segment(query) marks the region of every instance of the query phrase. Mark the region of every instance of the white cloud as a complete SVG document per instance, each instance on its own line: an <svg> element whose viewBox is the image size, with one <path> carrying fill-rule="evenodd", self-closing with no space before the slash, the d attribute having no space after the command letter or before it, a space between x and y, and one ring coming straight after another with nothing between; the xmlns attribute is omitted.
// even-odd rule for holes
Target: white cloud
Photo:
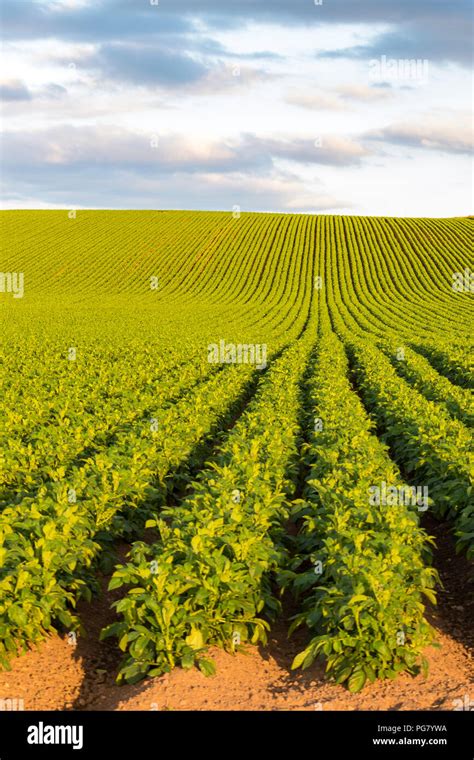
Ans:
<svg viewBox="0 0 474 760"><path fill-rule="evenodd" d="M314 91L310 90L297 90L288 93L285 99L288 104L312 110L334 110L338 111L343 110L347 107L337 96L327 92L319 90Z"/></svg>
<svg viewBox="0 0 474 760"><path fill-rule="evenodd" d="M91 127L62 126L48 130L38 130L23 134L10 131L4 134L5 165L12 167L46 167L51 165L114 168L134 166L145 171L154 167L162 172L195 171L219 172L224 173L233 171L264 172L272 166L276 158L298 163L343 166L357 163L370 152L358 142L348 137L326 135L305 137L290 135L274 135L266 136L250 134L218 140L195 140L192 136L139 132L111 126Z"/></svg>
<svg viewBox="0 0 474 760"><path fill-rule="evenodd" d="M310 209L315 198L318 209L351 208L356 213L456 214L470 196L469 174L464 156L470 148L469 123L459 118L471 83L467 70L445 60L464 62L469 25L465 0L434 4L431 0L392 2L385 0L315 4L310 0L225 0L165 0L152 9L147 0L60 0L54 3L29 2L27 12L17 0L3 0L5 31L5 70L11 73L5 87L2 163L4 192L15 203L55 204L174 207L227 206L236 190L245 208ZM430 81L417 88L370 86L368 59L380 51L390 56L417 49L422 58L429 37ZM443 176L443 200L433 178ZM157 148L151 149L152 136L160 137ZM340 49L349 50L348 57L336 57ZM466 29L458 45L458 29Z"/></svg>
<svg viewBox="0 0 474 760"><path fill-rule="evenodd" d="M420 115L416 122L412 121L400 122L370 132L366 135L373 140L379 140L387 143L449 153L470 154L473 149L473 138L471 117L467 114L461 114L449 121L442 121L440 115L436 118L431 115Z"/></svg>
<svg viewBox="0 0 474 760"><path fill-rule="evenodd" d="M0 99L4 101L10 101L14 102L19 101L29 101L32 97L31 93L25 83L17 79L10 80L0 80Z"/></svg>
<svg viewBox="0 0 474 760"><path fill-rule="evenodd" d="M363 102L374 102L389 99L393 97L393 93L389 88L373 87L356 84L346 85L337 87L337 93L344 99L346 99Z"/></svg>
<svg viewBox="0 0 474 760"><path fill-rule="evenodd" d="M343 111L349 108L347 101L354 101L367 104L387 100L393 97L393 93L389 88L373 87L357 84L335 86L332 90L316 89L299 89L289 92L285 98L286 103L311 110L320 110Z"/></svg>

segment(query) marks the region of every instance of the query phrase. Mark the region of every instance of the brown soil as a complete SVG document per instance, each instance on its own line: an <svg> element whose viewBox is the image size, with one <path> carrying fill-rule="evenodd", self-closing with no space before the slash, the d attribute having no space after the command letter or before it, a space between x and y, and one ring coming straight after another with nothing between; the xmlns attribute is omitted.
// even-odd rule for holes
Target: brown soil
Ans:
<svg viewBox="0 0 474 760"><path fill-rule="evenodd" d="M430 620L439 633L440 649L430 648L425 652L431 666L428 679L403 675L395 681L379 682L368 686L359 694L351 696L345 688L326 682L322 665L316 665L304 672L292 672L290 668L293 657L304 645L307 635L300 631L288 642L285 624L279 623L273 629L268 646L264 649L249 646L246 654L232 655L219 650L211 651L218 668L216 677L206 678L198 670L184 671L178 668L170 674L131 686L118 687L114 681L120 657L114 640L98 641L99 630L114 619L109 605L121 592L105 593L102 598L82 606L81 614L90 635L79 638L75 646L69 643L67 637L53 636L35 649L14 660L12 672L0 673L0 698L24 699L25 710L322 710L451 710L458 704L452 700L474 700L472 659L473 639L472 626L473 598L472 567L464 558L455 556L448 525L429 521L425 526L438 542L435 560L445 587L439 593L439 608L429 610Z"/></svg>

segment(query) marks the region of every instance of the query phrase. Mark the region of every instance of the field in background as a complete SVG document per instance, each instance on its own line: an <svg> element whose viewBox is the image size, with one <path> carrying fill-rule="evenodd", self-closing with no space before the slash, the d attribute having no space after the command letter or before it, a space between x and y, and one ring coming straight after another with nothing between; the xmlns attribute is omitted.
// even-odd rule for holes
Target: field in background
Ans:
<svg viewBox="0 0 474 760"><path fill-rule="evenodd" d="M115 567L109 585L116 593L116 619L102 632L124 652L118 680L130 683L180 667L212 675L216 667L207 647L216 645L235 653L251 644L265 645L271 625L283 619L282 599L293 598L290 627L304 633L293 667L311 668L321 656L330 676L356 693L369 682L426 669L424 650L437 636L426 620L425 603L435 601L439 581L431 563L432 539L421 523L427 515L449 521L459 552L473 558L474 510L472 491L472 221L283 215L176 212L19 211L1 213L1 308L0 663L8 669L18 653L58 629L75 642L85 633L75 605L97 593L100 575L113 572L119 542L130 544L128 557Z"/></svg>

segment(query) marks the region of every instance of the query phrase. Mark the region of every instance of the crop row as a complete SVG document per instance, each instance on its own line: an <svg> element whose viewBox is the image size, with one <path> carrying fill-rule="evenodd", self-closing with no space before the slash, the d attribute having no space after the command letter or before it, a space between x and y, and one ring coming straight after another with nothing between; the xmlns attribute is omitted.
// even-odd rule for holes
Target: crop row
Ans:
<svg viewBox="0 0 474 760"><path fill-rule="evenodd" d="M382 498L371 500L371 494L384 488L402 494L407 487L388 455L387 448L373 435L372 424L348 380L348 362L342 345L325 322L309 386L312 415L316 425L304 450L307 473L303 502L298 515L301 526L290 568L281 577L282 584L292 586L304 607L295 617L292 627L306 626L312 635L310 642L294 660L294 667L308 668L318 656L324 656L327 671L339 683L347 683L351 691L359 691L367 681L395 676L402 671L416 672L421 665L426 671L427 664L422 655L423 648L433 640L433 631L424 618L423 595L433 601L436 572L424 564L430 555L427 536L420 526L416 504L408 507L403 499L391 500L388 506Z"/></svg>
<svg viewBox="0 0 474 760"><path fill-rule="evenodd" d="M42 637L58 623L71 629L80 623L71 611L80 596L90 597L90 591L96 588L97 563L116 536L129 534L144 524L147 514L160 507L174 488L184 489L192 469L199 466L202 456L198 447L213 440L216 428L230 423L251 389L251 367L235 366L219 372L178 403L161 411L156 430L147 423L118 435L115 444L69 472L67 480L44 484L33 497L25 497L20 504L5 508L0 519L0 656L5 666L8 653Z"/></svg>
<svg viewBox="0 0 474 760"><path fill-rule="evenodd" d="M272 576L282 564L284 552L282 537L298 468L298 438L299 380L315 337L309 327L304 336L283 354L270 369L252 402L214 459L193 485L193 491L181 504L164 509L159 517L147 524L158 529L161 538L153 546L138 542L132 549L129 563L118 567L111 580L110 588L126 587L125 596L114 605L121 619L104 631L104 636L116 636L125 655L120 674L122 680L133 682L147 674L154 675L168 671L178 664L185 668L197 665L206 673L212 673L215 667L206 655L209 645L219 645L235 651L247 641L265 643L268 624L264 614L270 617L281 609L271 585Z"/></svg>

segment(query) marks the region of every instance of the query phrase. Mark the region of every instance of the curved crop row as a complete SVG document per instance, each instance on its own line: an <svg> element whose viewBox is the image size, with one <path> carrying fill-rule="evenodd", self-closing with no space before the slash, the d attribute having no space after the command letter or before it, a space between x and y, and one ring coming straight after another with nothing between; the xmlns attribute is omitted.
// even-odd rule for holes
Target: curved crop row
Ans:
<svg viewBox="0 0 474 760"><path fill-rule="evenodd" d="M397 375L390 362L376 347L367 342L350 341L346 335L346 341L359 387L366 405L376 418L383 433L383 438L390 445L394 458L408 475L416 474L417 478L429 489L436 514L454 518L459 548L468 548L468 555L472 556L474 547L473 470L472 438L467 429L460 422L453 420L435 403L427 400Z"/></svg>
<svg viewBox="0 0 474 760"><path fill-rule="evenodd" d="M309 645L295 658L294 667L311 665L318 655L324 656L327 671L340 683L347 682L350 690L359 691L367 680L394 676L401 671L417 672L420 666L428 667L421 650L433 640L433 631L424 618L423 594L433 601L436 572L425 565L428 538L420 527L416 504L407 507L400 495L412 493L387 455L387 449L372 433L372 424L348 380L348 365L343 346L327 328L321 338L310 386L312 412L316 423L304 456L308 471L303 503L299 515L302 525L291 569L282 575L284 585L290 584L303 598L303 610L296 615L292 628L305 625L313 635ZM384 490L396 492L396 499L387 504L373 496Z"/></svg>
<svg viewBox="0 0 474 760"><path fill-rule="evenodd" d="M5 508L0 518L0 662L8 667L8 656L29 643L39 640L58 623L71 628L79 626L78 618L71 611L80 595L88 597L94 588L97 563L114 538L144 524L147 514L161 506L172 488L185 486L191 470L200 460L193 451L206 435L212 435L215 426L232 420L238 395L246 392L251 373L250 367L232 367L224 373L220 372L192 395L160 414L156 430L147 423L135 430L124 432L115 445L70 472L67 480L42 486L35 497L25 497L19 505Z"/></svg>
<svg viewBox="0 0 474 760"><path fill-rule="evenodd" d="M288 514L288 499L293 491L297 471L299 380L314 338L308 328L307 335L286 351L271 368L256 396L211 465L201 473L192 494L179 505L164 509L160 518L148 524L159 529L160 541L151 546L141 543L134 545L128 564L117 567L109 588L128 587L127 594L114 606L122 619L105 630L104 636L117 636L122 650L126 652L119 679L133 682L145 676L167 672L179 663L186 669L196 664L206 673L213 672L213 663L205 656L209 645L218 645L234 650L247 641L265 643L268 624L261 614L275 612L280 608L271 587L271 575L282 563L282 525Z"/></svg>

